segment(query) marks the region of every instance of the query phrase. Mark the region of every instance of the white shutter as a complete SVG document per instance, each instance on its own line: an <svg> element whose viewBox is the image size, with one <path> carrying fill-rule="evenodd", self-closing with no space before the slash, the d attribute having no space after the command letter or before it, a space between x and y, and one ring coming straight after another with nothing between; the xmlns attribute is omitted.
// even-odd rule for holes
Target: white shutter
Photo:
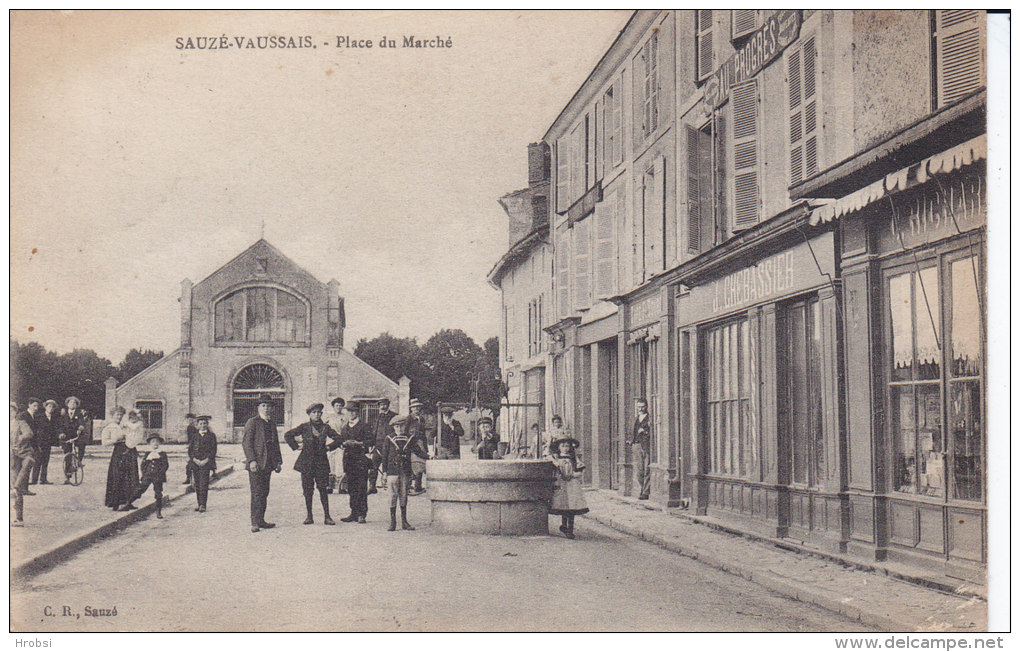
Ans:
<svg viewBox="0 0 1020 652"><path fill-rule="evenodd" d="M556 158L557 162L556 173L556 211L559 213L566 211L569 206L569 164L570 150L569 139L566 135L557 140L556 147Z"/></svg>
<svg viewBox="0 0 1020 652"><path fill-rule="evenodd" d="M623 112L623 92L622 75L621 78L621 83L614 85L612 117L612 135L614 146L612 162L615 166L622 162L622 157L624 148L623 137L623 122L622 118Z"/></svg>
<svg viewBox="0 0 1020 652"><path fill-rule="evenodd" d="M805 40L802 45L792 50L787 58L788 76L790 165L790 185L796 184L817 173L819 169L817 117L817 54L814 37Z"/></svg>
<svg viewBox="0 0 1020 652"><path fill-rule="evenodd" d="M663 184L663 160L660 156L643 176L643 209L645 252L645 271L650 274L662 270L664 262Z"/></svg>
<svg viewBox="0 0 1020 652"><path fill-rule="evenodd" d="M638 285L644 280L645 264L645 243L644 202L645 198L644 187L644 179L646 175L642 175L641 185L634 199L636 203L631 221L632 231L632 285Z"/></svg>
<svg viewBox="0 0 1020 652"><path fill-rule="evenodd" d="M938 107L945 106L986 85L984 12L979 10L935 10L935 17L937 100Z"/></svg>
<svg viewBox="0 0 1020 652"><path fill-rule="evenodd" d="M758 223L761 211L760 198L760 172L758 148L759 130L758 82L756 77L731 87L732 121L732 154L731 159L734 172L733 177L732 204L734 208L734 219L733 230L740 230L748 228Z"/></svg>
<svg viewBox="0 0 1020 652"><path fill-rule="evenodd" d="M594 108L595 142L595 179L599 180L604 179L606 151L606 121L605 100L597 101Z"/></svg>
<svg viewBox="0 0 1020 652"><path fill-rule="evenodd" d="M573 246L574 306L575 310L587 309L591 303L591 239L590 226L593 219L584 219L574 224L571 230L573 235Z"/></svg>
<svg viewBox="0 0 1020 652"><path fill-rule="evenodd" d="M595 298L604 299L616 294L616 279L617 259L615 238L617 214L617 192L613 191L606 196L605 200L597 205L594 217L595 222L594 245L594 260Z"/></svg>
<svg viewBox="0 0 1020 652"><path fill-rule="evenodd" d="M758 29L757 10L751 9L742 9L738 10L731 10L731 38L736 39L750 34Z"/></svg>
<svg viewBox="0 0 1020 652"><path fill-rule="evenodd" d="M558 230L555 242L555 273L557 304L557 310L559 318L564 318L572 314L571 303L570 284L571 262L569 242L570 233L564 224Z"/></svg>
<svg viewBox="0 0 1020 652"><path fill-rule="evenodd" d="M695 10L695 43L696 71L698 82L706 79L714 71L714 57L712 29L713 25L713 10Z"/></svg>

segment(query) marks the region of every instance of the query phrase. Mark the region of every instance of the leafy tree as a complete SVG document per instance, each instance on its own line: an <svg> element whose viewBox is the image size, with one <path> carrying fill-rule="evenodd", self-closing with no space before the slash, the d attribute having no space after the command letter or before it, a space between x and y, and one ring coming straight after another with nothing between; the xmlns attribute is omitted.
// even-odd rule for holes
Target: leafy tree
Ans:
<svg viewBox="0 0 1020 652"><path fill-rule="evenodd" d="M483 348L483 355L478 366L478 388L479 402L486 405L498 405L506 393L499 364L499 342L497 337L491 337L485 341Z"/></svg>
<svg viewBox="0 0 1020 652"><path fill-rule="evenodd" d="M163 357L163 352L149 349L143 350L136 348L132 348L126 355L124 360L118 365L116 377L119 383L125 382L153 364Z"/></svg>
<svg viewBox="0 0 1020 652"><path fill-rule="evenodd" d="M87 349L76 349L68 354L58 355L48 351L38 343L30 342L23 345L11 339L11 398L22 405L29 396L35 396L44 400L50 398L62 402L67 396L75 395L81 398L84 408L94 415L102 416L105 412L105 380L117 373L110 361Z"/></svg>
<svg viewBox="0 0 1020 652"><path fill-rule="evenodd" d="M444 329L433 335L423 347L424 361L430 372L429 403L433 404L437 400L463 402L471 402L473 397L478 365L483 356L483 350L461 329Z"/></svg>
<svg viewBox="0 0 1020 652"><path fill-rule="evenodd" d="M370 340L364 338L358 341L354 354L396 383L405 374L412 382L412 388L426 379L427 371L423 363L422 352L415 338L397 338L386 332Z"/></svg>

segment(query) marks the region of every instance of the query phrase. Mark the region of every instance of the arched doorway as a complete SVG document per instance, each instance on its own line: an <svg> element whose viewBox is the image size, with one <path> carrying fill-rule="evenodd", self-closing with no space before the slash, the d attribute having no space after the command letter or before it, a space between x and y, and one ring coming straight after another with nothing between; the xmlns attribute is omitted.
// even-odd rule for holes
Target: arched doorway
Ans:
<svg viewBox="0 0 1020 652"><path fill-rule="evenodd" d="M257 403L260 395L269 394L272 398L270 413L270 420L278 426L283 424L285 419L285 402L286 390L284 377L276 368L264 363L254 363L241 369L235 377L232 386L232 420L236 434L240 436L248 419L257 414Z"/></svg>

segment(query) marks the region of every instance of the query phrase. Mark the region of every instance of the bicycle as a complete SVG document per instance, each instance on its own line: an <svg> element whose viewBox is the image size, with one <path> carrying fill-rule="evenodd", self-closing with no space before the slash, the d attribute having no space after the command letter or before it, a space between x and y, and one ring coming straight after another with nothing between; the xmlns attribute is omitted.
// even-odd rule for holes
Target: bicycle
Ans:
<svg viewBox="0 0 1020 652"><path fill-rule="evenodd" d="M63 443L72 445L70 449L64 456L64 461L65 477L67 477L71 485L75 486L79 486L82 482L84 478L84 469L82 461L78 458L74 445L78 438L67 440Z"/></svg>

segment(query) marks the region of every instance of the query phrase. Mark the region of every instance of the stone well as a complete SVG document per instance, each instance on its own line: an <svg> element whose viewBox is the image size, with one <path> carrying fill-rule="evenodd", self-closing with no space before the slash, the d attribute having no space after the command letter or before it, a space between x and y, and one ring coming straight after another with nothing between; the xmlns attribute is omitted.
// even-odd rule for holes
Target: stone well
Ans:
<svg viewBox="0 0 1020 652"><path fill-rule="evenodd" d="M540 460L463 460L429 460L425 465L432 516L432 530L441 532L504 535L548 535L548 507L552 494L555 475L553 462Z"/></svg>

